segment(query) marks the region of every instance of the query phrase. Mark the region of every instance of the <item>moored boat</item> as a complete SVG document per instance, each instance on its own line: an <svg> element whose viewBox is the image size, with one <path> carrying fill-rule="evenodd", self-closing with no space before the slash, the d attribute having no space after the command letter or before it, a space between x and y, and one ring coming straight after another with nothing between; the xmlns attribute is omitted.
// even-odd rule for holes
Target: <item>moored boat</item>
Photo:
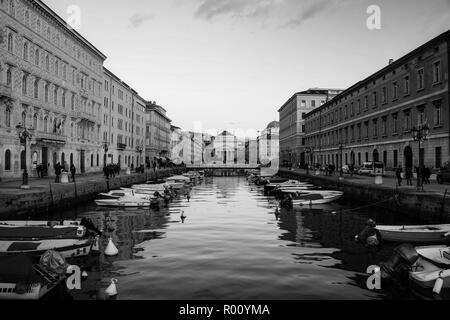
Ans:
<svg viewBox="0 0 450 320"><path fill-rule="evenodd" d="M336 201L342 197L343 193L344 192L334 191L326 191L328 192L308 193L298 194L297 196L293 197L292 201L294 206L314 205L319 204L325 204L330 203Z"/></svg>
<svg viewBox="0 0 450 320"><path fill-rule="evenodd" d="M399 242L406 243L404 242L415 243L439 243L450 242L450 224L443 224L439 225L416 225L402 226L382 225L376 226L380 233L384 241Z"/></svg>
<svg viewBox="0 0 450 320"><path fill-rule="evenodd" d="M95 200L95 202L98 206L111 207L122 207L122 208L126 207L135 208L146 207L150 207L151 205L151 200L143 199L137 198L139 197L129 196L125 196L117 199L99 199Z"/></svg>

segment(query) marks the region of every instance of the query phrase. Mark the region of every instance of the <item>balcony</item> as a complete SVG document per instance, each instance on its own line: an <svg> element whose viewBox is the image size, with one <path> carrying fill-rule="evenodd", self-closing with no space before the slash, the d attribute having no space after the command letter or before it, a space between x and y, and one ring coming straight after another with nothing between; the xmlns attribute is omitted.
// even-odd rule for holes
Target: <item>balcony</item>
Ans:
<svg viewBox="0 0 450 320"><path fill-rule="evenodd" d="M82 111L79 111L75 112L76 117L80 119L89 121L95 123L97 122L97 120L96 116Z"/></svg>
<svg viewBox="0 0 450 320"><path fill-rule="evenodd" d="M126 149L127 145L126 147L126 144L122 143L117 143L117 148L118 150L122 150L122 151Z"/></svg>
<svg viewBox="0 0 450 320"><path fill-rule="evenodd" d="M51 133L37 132L35 133L36 141L39 142L55 144L66 144L67 142L67 137L59 134L57 133Z"/></svg>
<svg viewBox="0 0 450 320"><path fill-rule="evenodd" d="M12 90L11 86L7 86L5 85L0 83L0 98L4 96L11 98L12 96Z"/></svg>

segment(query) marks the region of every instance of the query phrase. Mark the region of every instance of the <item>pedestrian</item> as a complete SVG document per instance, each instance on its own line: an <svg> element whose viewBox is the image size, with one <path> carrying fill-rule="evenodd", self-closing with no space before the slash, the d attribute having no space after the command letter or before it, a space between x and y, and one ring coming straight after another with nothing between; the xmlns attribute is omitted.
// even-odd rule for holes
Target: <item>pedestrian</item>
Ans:
<svg viewBox="0 0 450 320"><path fill-rule="evenodd" d="M60 183L60 174L61 176L62 167L60 163L58 162L55 166L55 183Z"/></svg>
<svg viewBox="0 0 450 320"><path fill-rule="evenodd" d="M153 162L153 168L155 174L156 172L156 161Z"/></svg>
<svg viewBox="0 0 450 320"><path fill-rule="evenodd" d="M430 179L431 175L431 171L430 168L426 167L424 169L423 175L424 174L425 179L425 183L429 185L430 183L431 185Z"/></svg>
<svg viewBox="0 0 450 320"><path fill-rule="evenodd" d="M402 182L402 172L403 170L401 166L399 166L396 170L396 172L395 172L399 188L400 186L401 188Z"/></svg>
<svg viewBox="0 0 450 320"><path fill-rule="evenodd" d="M413 169L411 167L407 167L409 168L406 168L406 171L405 176L407 181L407 185L410 186L414 185L413 184L412 180L413 178Z"/></svg>
<svg viewBox="0 0 450 320"><path fill-rule="evenodd" d="M41 176L42 172L41 174L42 170L42 166L40 163L38 166L37 164L36 170L38 178L39 178L43 177Z"/></svg>
<svg viewBox="0 0 450 320"><path fill-rule="evenodd" d="M70 170L72 178L72 182L75 183L75 180L76 168L73 163L72 163L70 167Z"/></svg>

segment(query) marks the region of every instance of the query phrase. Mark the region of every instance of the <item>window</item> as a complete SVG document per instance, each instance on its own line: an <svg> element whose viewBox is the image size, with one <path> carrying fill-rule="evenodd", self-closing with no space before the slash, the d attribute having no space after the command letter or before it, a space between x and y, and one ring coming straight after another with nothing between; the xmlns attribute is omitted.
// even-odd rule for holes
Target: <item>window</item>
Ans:
<svg viewBox="0 0 450 320"><path fill-rule="evenodd" d="M418 111L417 118L417 122L418 126L420 126L426 123L424 108L422 106Z"/></svg>
<svg viewBox="0 0 450 320"><path fill-rule="evenodd" d="M73 111L75 108L75 95L76 94L72 93L71 102L71 110Z"/></svg>
<svg viewBox="0 0 450 320"><path fill-rule="evenodd" d="M313 100L311 102L311 107L314 108L316 107L316 102L317 101Z"/></svg>
<svg viewBox="0 0 450 320"><path fill-rule="evenodd" d="M378 137L378 121L379 120L375 119L373 121L373 134L374 138Z"/></svg>
<svg viewBox="0 0 450 320"><path fill-rule="evenodd" d="M63 66L63 79L66 80L67 78L67 68L65 64Z"/></svg>
<svg viewBox="0 0 450 320"><path fill-rule="evenodd" d="M48 116L45 116L44 119L43 131L46 132L48 132Z"/></svg>
<svg viewBox="0 0 450 320"><path fill-rule="evenodd" d="M66 104L66 92L64 91L62 95L62 107L65 108Z"/></svg>
<svg viewBox="0 0 450 320"><path fill-rule="evenodd" d="M25 74L22 79L22 93L23 95L27 95L27 75Z"/></svg>
<svg viewBox="0 0 450 320"><path fill-rule="evenodd" d="M6 80L6 84L7 86L11 86L12 84L12 71L10 66L7 71Z"/></svg>
<svg viewBox="0 0 450 320"><path fill-rule="evenodd" d="M436 169L440 169L442 166L442 147L436 147L435 150L435 167Z"/></svg>
<svg viewBox="0 0 450 320"><path fill-rule="evenodd" d="M398 132L398 116L397 114L393 114L393 123L392 121L393 134L397 134Z"/></svg>
<svg viewBox="0 0 450 320"><path fill-rule="evenodd" d="M306 101L304 100L301 101L301 106L302 108L306 108Z"/></svg>
<svg viewBox="0 0 450 320"><path fill-rule="evenodd" d="M394 150L393 160L393 164L394 168L397 168L398 166L398 150Z"/></svg>
<svg viewBox="0 0 450 320"><path fill-rule="evenodd" d="M406 131L410 131L411 129L411 116L410 111L406 111L405 113L404 111L404 130Z"/></svg>
<svg viewBox="0 0 450 320"><path fill-rule="evenodd" d="M364 123L365 127L364 138L367 139L369 138L369 122L367 121Z"/></svg>
<svg viewBox="0 0 450 320"><path fill-rule="evenodd" d="M388 88L384 87L382 89L382 95L381 99L383 104L386 104L387 102L387 89Z"/></svg>
<svg viewBox="0 0 450 320"><path fill-rule="evenodd" d="M375 108L377 105L377 92L373 92L373 107Z"/></svg>
<svg viewBox="0 0 450 320"><path fill-rule="evenodd" d="M434 106L434 124L435 126L439 126L442 125L442 105L441 107L442 102L441 100L439 101L433 102Z"/></svg>
<svg viewBox="0 0 450 320"><path fill-rule="evenodd" d="M47 102L48 104L49 100L49 85L48 82L45 86L45 95L44 99L46 103Z"/></svg>
<svg viewBox="0 0 450 320"><path fill-rule="evenodd" d="M14 18L15 14L15 0L9 0L9 14L13 16Z"/></svg>
<svg viewBox="0 0 450 320"><path fill-rule="evenodd" d="M9 149L5 151L5 171L7 171L11 170L11 153Z"/></svg>
<svg viewBox="0 0 450 320"><path fill-rule="evenodd" d="M28 61L29 55L28 46L28 42L25 42L23 48L23 59L26 61Z"/></svg>
<svg viewBox="0 0 450 320"><path fill-rule="evenodd" d="M35 52L35 65L38 66L39 66L40 62L40 56L39 49L36 49Z"/></svg>
<svg viewBox="0 0 450 320"><path fill-rule="evenodd" d="M57 60L55 62L55 75L58 76L59 74L59 64Z"/></svg>
<svg viewBox="0 0 450 320"><path fill-rule="evenodd" d="M33 119L33 127L36 131L38 127L38 115L36 114L34 114Z"/></svg>
<svg viewBox="0 0 450 320"><path fill-rule="evenodd" d="M46 71L48 71L49 73L50 69L50 59L48 54L46 57Z"/></svg>
<svg viewBox="0 0 450 320"><path fill-rule="evenodd" d="M393 100L399 99L398 98L398 84L397 82L393 82Z"/></svg>
<svg viewBox="0 0 450 320"><path fill-rule="evenodd" d="M382 134L383 136L387 136L387 117L383 117L382 120Z"/></svg>
<svg viewBox="0 0 450 320"><path fill-rule="evenodd" d="M404 79L404 91L405 95L409 95L410 93L410 80L409 76L406 76Z"/></svg>
<svg viewBox="0 0 450 320"><path fill-rule="evenodd" d="M54 105L57 105L58 103L58 89L59 88L55 87L54 92Z"/></svg>
<svg viewBox="0 0 450 320"><path fill-rule="evenodd" d="M12 33L9 33L8 36L7 44L8 50L11 53L13 53L13 44L14 40L13 35Z"/></svg>
<svg viewBox="0 0 450 320"><path fill-rule="evenodd" d="M39 98L39 80L37 79L35 79L34 84L34 98L37 99Z"/></svg>
<svg viewBox="0 0 450 320"><path fill-rule="evenodd" d="M26 115L25 111L23 112L22 113L21 120L22 118L21 125L24 127L26 127Z"/></svg>
<svg viewBox="0 0 450 320"><path fill-rule="evenodd" d="M441 82L441 63L442 62L438 61L434 63L433 64L433 84L436 84Z"/></svg>
<svg viewBox="0 0 450 320"><path fill-rule="evenodd" d="M362 113L361 112L361 100L358 100L357 113L358 114Z"/></svg>
<svg viewBox="0 0 450 320"><path fill-rule="evenodd" d="M5 110L5 126L7 127L11 127L11 110L8 106Z"/></svg>
<svg viewBox="0 0 450 320"><path fill-rule="evenodd" d="M368 96L365 96L364 101L364 107L366 111L368 110L369 106L369 100Z"/></svg>
<svg viewBox="0 0 450 320"><path fill-rule="evenodd" d="M418 90L420 90L424 89L424 70L423 68L417 71L417 86Z"/></svg>

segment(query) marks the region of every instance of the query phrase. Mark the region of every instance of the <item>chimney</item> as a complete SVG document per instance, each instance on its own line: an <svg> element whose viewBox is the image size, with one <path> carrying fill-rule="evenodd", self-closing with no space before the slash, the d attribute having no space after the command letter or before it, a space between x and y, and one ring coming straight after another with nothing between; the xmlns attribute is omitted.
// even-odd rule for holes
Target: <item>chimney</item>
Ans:
<svg viewBox="0 0 450 320"><path fill-rule="evenodd" d="M394 64L394 59L389 59L389 64L390 66L393 62Z"/></svg>

